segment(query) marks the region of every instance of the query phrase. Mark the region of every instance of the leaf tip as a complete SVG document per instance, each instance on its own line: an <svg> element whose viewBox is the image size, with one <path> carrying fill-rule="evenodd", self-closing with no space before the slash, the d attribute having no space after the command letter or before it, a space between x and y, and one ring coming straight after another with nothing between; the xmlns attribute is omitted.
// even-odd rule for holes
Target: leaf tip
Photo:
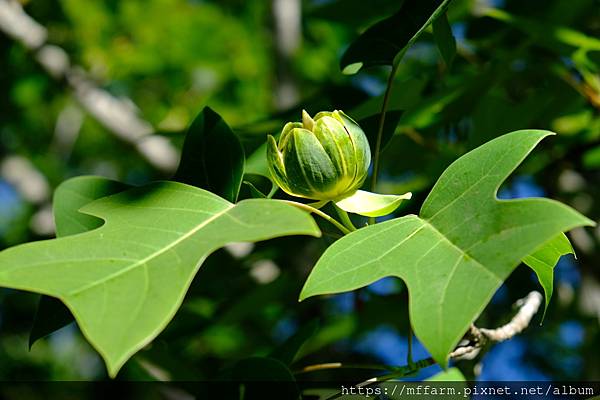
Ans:
<svg viewBox="0 0 600 400"><path fill-rule="evenodd" d="M97 348L95 349L99 352L105 363L107 372L110 379L115 379L122 368L125 364L137 350L129 354L125 353L119 358L111 358L111 357Z"/></svg>
<svg viewBox="0 0 600 400"><path fill-rule="evenodd" d="M299 303L303 301L312 296L311 294L307 294L306 291L306 286L304 286L300 293L299 298L298 296L298 301Z"/></svg>
<svg viewBox="0 0 600 400"><path fill-rule="evenodd" d="M352 63L347 65L342 69L342 73L345 75L353 75L357 73L363 66L363 62L355 62L357 63Z"/></svg>

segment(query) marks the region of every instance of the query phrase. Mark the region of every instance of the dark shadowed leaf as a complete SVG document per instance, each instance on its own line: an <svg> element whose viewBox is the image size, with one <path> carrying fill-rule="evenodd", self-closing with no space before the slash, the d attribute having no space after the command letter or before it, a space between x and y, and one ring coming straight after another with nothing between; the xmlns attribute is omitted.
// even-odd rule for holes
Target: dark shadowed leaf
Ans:
<svg viewBox="0 0 600 400"><path fill-rule="evenodd" d="M82 233L102 226L104 222L102 219L79 211L83 206L102 197L112 195L131 188L129 185L102 177L96 176L82 176L70 179L59 185L55 191L53 198L53 212L57 237L63 237Z"/></svg>
<svg viewBox="0 0 600 400"><path fill-rule="evenodd" d="M428 25L445 12L450 0L405 0L397 13L371 26L353 42L343 55L340 64L343 73L352 74L358 72L361 68L379 65L392 65L398 62L403 52L415 42Z"/></svg>
<svg viewBox="0 0 600 400"><path fill-rule="evenodd" d="M454 37L446 14L444 14L433 21L432 28L433 26L433 33L436 44L447 67L450 68L456 54L456 41Z"/></svg>
<svg viewBox="0 0 600 400"><path fill-rule="evenodd" d="M397 110L387 111L385 118L380 151L383 151L393 136L403 111ZM375 148L381 113L378 113L362 119L358 123L365 133L369 142L370 147L373 152Z"/></svg>
<svg viewBox="0 0 600 400"><path fill-rule="evenodd" d="M328 1L323 4L308 11L308 16L311 17L321 18L336 22L345 24L354 28L364 26L376 20L384 18L396 12L400 7L403 1L377 0L372 0L368 1L362 0L336 0L332 1Z"/></svg>
<svg viewBox="0 0 600 400"><path fill-rule="evenodd" d="M246 173L244 176L241 188L239 197L240 199L253 198L267 198L274 188L273 182L267 177L263 175L258 174Z"/></svg>
<svg viewBox="0 0 600 400"><path fill-rule="evenodd" d="M184 142L180 164L173 179L179 182L186 183L212 192L232 202L237 201L244 170L244 151L237 137L221 117L209 107L205 107L193 121L188 131Z"/></svg>

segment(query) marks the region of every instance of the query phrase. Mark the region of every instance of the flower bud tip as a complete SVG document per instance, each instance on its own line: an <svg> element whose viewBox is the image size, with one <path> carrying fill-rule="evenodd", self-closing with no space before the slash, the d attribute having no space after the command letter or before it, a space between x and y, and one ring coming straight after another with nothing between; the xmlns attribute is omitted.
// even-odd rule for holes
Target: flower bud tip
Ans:
<svg viewBox="0 0 600 400"><path fill-rule="evenodd" d="M313 118L305 111L307 110L302 110L302 120L303 128L304 128L311 131L313 130L314 122Z"/></svg>

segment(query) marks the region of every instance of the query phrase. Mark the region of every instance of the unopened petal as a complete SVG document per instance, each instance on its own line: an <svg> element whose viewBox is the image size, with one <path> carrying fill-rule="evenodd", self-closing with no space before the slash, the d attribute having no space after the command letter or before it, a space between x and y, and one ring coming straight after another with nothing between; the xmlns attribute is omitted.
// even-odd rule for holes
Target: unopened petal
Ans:
<svg viewBox="0 0 600 400"><path fill-rule="evenodd" d="M282 154L279 150L276 142L274 137L268 134L267 143L267 158L269 170L273 179L277 185L287 192L290 191L288 181L286 176L285 167Z"/></svg>
<svg viewBox="0 0 600 400"><path fill-rule="evenodd" d="M286 174L292 190L294 194L313 199L319 199L335 186L337 179L337 173L332 162L321 144L313 133L305 129L296 128L292 131L290 140L283 152L284 163L286 168Z"/></svg>

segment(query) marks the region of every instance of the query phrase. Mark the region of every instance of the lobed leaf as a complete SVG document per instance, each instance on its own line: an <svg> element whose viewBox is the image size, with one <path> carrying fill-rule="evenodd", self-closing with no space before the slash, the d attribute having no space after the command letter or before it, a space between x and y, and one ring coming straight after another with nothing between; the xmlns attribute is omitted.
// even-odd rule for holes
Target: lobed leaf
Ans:
<svg viewBox="0 0 600 400"><path fill-rule="evenodd" d="M53 200L53 212L57 238L85 232L100 227L103 223L102 219L78 212L80 208L96 199L120 192L131 187L123 183L96 176L83 176L69 179L58 186L54 193ZM29 337L29 348L38 340L73 322L74 318L64 304L59 300L53 297L41 295Z"/></svg>
<svg viewBox="0 0 600 400"><path fill-rule="evenodd" d="M105 220L104 225L88 232L56 239L24 244L0 252L0 286L40 293L58 298L70 309L83 333L105 360L110 376L114 377L127 359L158 335L177 311L192 280L203 260L215 250L230 242L263 240L279 236L299 234L320 235L315 223L308 214L276 200L258 199L245 200L235 205L207 191L175 182L158 182L97 200L83 207L81 212Z"/></svg>
<svg viewBox="0 0 600 400"><path fill-rule="evenodd" d="M315 295L344 292L365 286L387 276L395 276L404 280L408 288L410 319L416 335L439 364L446 366L448 353L455 347L466 330L487 304L496 290L523 258L560 233L578 226L593 225L591 221L572 209L556 201L544 199L497 200L496 194L500 185L542 139L553 133L545 131L528 130L513 132L495 139L466 154L450 165L440 177L421 208L420 216L409 215L358 230L340 239L327 249L312 271L300 295L301 300Z"/></svg>

